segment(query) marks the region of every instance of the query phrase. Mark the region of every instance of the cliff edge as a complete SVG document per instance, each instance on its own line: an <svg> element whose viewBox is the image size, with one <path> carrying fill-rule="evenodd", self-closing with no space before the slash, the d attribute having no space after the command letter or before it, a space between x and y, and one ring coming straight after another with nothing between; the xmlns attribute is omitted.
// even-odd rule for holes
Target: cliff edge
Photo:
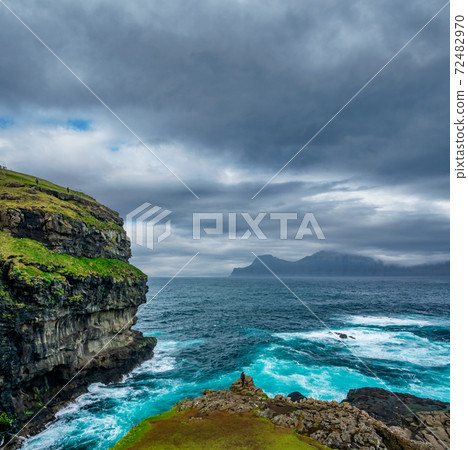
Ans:
<svg viewBox="0 0 468 450"><path fill-rule="evenodd" d="M105 383L117 380L151 355L156 342L156 338L144 338L140 332L130 329L136 322L135 315L139 306L146 301L147 276L127 261L130 257L130 243L123 228L123 222L116 212L100 204L89 196L28 175L1 169L0 181L0 432L11 436L40 411L25 431L32 434L53 417L54 412L67 401L84 392L90 383L100 381Z"/></svg>

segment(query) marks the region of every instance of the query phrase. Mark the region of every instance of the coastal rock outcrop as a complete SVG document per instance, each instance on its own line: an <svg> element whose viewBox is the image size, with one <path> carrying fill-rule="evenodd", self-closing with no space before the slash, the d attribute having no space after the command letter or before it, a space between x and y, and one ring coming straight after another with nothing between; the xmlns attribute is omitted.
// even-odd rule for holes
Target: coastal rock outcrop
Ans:
<svg viewBox="0 0 468 450"><path fill-rule="evenodd" d="M127 262L130 255L129 241L122 227L122 221L117 214L84 194L76 192L68 193L65 189L42 180L36 185L32 176L1 170L0 175L0 414L2 419L0 432L12 433L28 422L36 413L41 412L28 426L26 433L34 433L53 417L55 411L67 401L84 392L90 383L115 381L146 359L151 357L157 339L143 337L141 333L130 328L136 323L135 315L139 306L146 301L147 276Z"/></svg>
<svg viewBox="0 0 468 450"><path fill-rule="evenodd" d="M376 388L364 387L366 388L354 389L349 391L345 400L350 404L368 412L372 416L380 420L389 425L401 425L404 419L411 417L413 412L422 412L426 411L448 413L450 407L449 403L437 400L417 397L412 394L391 392L381 388Z"/></svg>
<svg viewBox="0 0 468 450"><path fill-rule="evenodd" d="M304 398L294 401L289 397L277 395L272 399L267 396L260 387L255 386L252 377L247 376L243 387L240 379L234 382L228 390L203 390L203 396L192 399L185 399L175 405L179 412L192 409L202 418L216 412L226 412L230 414L244 414L254 411L256 416L266 418L279 427L295 429L300 435L309 437L328 448L337 449L355 449L424 450L445 449L449 447L449 440L443 435L450 423L445 423L443 430L438 429L438 422L431 422L431 418L438 413L427 412L425 423L416 429L412 420L400 426L390 426L376 419L363 410L345 401L341 403L316 400L312 398Z"/></svg>
<svg viewBox="0 0 468 450"><path fill-rule="evenodd" d="M411 394L390 392L380 388L366 388L349 390L345 401L350 404L368 412L371 416L383 422L396 432L412 440L430 442L436 449L443 443L448 449L450 442L450 404L438 400L417 397Z"/></svg>

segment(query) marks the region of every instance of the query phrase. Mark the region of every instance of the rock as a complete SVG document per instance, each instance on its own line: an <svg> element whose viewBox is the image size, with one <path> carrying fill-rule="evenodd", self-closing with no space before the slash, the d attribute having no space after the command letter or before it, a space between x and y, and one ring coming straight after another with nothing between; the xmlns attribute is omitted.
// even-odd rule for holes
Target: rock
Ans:
<svg viewBox="0 0 468 450"><path fill-rule="evenodd" d="M130 242L123 229L119 229L118 222L111 219L115 226L105 228L100 225L99 221L95 220L96 225L85 223L81 220L64 214L37 207L31 208L26 208L19 206L12 207L0 206L0 229L17 238L28 238L37 240L58 253L65 253L73 256L93 258L99 257L120 259L126 261L131 257ZM111 212L108 219L112 217Z"/></svg>
<svg viewBox="0 0 468 450"><path fill-rule="evenodd" d="M349 391L344 401L363 410L368 412L371 416L380 420L388 425L401 425L403 418L413 417L412 411L414 412L431 411L448 412L451 404L442 401L417 397L411 394L395 393L379 388L367 388L355 389Z"/></svg>
<svg viewBox="0 0 468 450"><path fill-rule="evenodd" d="M256 415L260 417L264 417L270 419L271 419L275 416L274 415L271 409L266 409L264 410L260 410L256 412Z"/></svg>
<svg viewBox="0 0 468 450"><path fill-rule="evenodd" d="M210 395L216 392L215 390L211 389L203 389L202 394L205 395Z"/></svg>
<svg viewBox="0 0 468 450"><path fill-rule="evenodd" d="M241 395L260 396L265 395L262 389L256 387L251 376L246 375L243 387L242 385L242 381L239 377L230 387L230 391L241 394Z"/></svg>
<svg viewBox="0 0 468 450"><path fill-rule="evenodd" d="M331 331L328 333L333 334L341 339L351 339L355 340L356 338L354 336L348 335L344 333L336 332L331 332Z"/></svg>
<svg viewBox="0 0 468 450"><path fill-rule="evenodd" d="M299 392L293 392L289 394L288 394L287 398L288 397L294 402L299 402L304 399L307 399L307 397L306 397Z"/></svg>
<svg viewBox="0 0 468 450"><path fill-rule="evenodd" d="M431 444L433 448L440 449L449 448L450 444L450 416L449 412L435 411L433 412L418 412L413 415L402 418L402 425L408 437L412 440L427 442Z"/></svg>
<svg viewBox="0 0 468 450"><path fill-rule="evenodd" d="M5 185L3 186L8 187L12 187L16 188L20 187L24 187L27 186L23 183L17 182L7 182L3 184Z"/></svg>

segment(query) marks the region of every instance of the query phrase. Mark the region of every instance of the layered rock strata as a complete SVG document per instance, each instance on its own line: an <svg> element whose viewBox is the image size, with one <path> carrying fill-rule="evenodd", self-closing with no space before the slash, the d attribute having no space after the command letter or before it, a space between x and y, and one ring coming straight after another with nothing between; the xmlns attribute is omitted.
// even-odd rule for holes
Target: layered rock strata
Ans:
<svg viewBox="0 0 468 450"><path fill-rule="evenodd" d="M157 339L143 337L141 333L130 328L136 323L135 315L139 306L146 301L147 276L129 263L130 245L118 214L79 192L67 192L65 188L40 180L37 184L30 176L3 170L0 174L0 433L12 435L40 411L25 431L29 433L36 431L67 401L84 392L91 382L113 382L151 356Z"/></svg>

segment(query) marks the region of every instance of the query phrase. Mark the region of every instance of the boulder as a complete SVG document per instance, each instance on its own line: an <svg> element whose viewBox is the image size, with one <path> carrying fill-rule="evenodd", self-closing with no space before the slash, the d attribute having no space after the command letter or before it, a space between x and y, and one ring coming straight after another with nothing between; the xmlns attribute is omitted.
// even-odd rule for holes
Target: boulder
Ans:
<svg viewBox="0 0 468 450"><path fill-rule="evenodd" d="M230 391L236 393L243 395L252 396L260 396L265 395L262 389L255 386L254 382L252 377L246 375L244 383L244 386L242 386L242 381L239 377L230 387Z"/></svg>
<svg viewBox="0 0 468 450"><path fill-rule="evenodd" d="M351 339L355 340L356 338L354 336L345 334L346 333L336 332L331 332L329 333L333 334L341 339Z"/></svg>
<svg viewBox="0 0 468 450"><path fill-rule="evenodd" d="M299 402L302 400L308 398L299 392L296 391L291 393L286 397L288 397L294 402Z"/></svg>
<svg viewBox="0 0 468 450"><path fill-rule="evenodd" d="M379 388L364 387L366 388L354 389L349 391L344 401L354 406L367 412L373 417L389 425L396 425L401 426L403 423L403 419L414 417L413 412L448 412L451 404L437 400L417 397L413 395L405 393L395 393Z"/></svg>

